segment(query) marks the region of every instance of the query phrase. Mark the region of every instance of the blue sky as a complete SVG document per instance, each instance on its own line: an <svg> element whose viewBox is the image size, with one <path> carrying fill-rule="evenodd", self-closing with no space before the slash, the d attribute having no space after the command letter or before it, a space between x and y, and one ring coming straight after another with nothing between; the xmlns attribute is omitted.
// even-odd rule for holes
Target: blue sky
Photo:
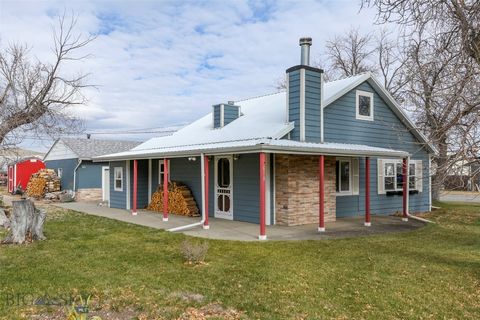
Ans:
<svg viewBox="0 0 480 320"><path fill-rule="evenodd" d="M88 80L98 88L85 91L89 101L87 105L76 109L75 113L85 120L87 131L118 131L162 127L190 122L210 111L213 104L275 92L275 83L283 76L286 68L299 63L298 37L309 36L313 38L312 54L313 59L321 53L326 40L347 30L352 26L368 31L373 28L374 11L368 10L359 11L359 1L194 1L15 1L1 0L0 5L0 47L12 42L28 43L32 48L32 54L43 60L51 60L52 26L58 13L75 12L78 16L77 33L95 34L99 37L85 49L92 57L82 63L70 63L64 67L63 73L78 72L92 73ZM147 139L148 135L103 135L94 137L111 137L127 139ZM37 148L45 149L49 142L41 146L36 143Z"/></svg>

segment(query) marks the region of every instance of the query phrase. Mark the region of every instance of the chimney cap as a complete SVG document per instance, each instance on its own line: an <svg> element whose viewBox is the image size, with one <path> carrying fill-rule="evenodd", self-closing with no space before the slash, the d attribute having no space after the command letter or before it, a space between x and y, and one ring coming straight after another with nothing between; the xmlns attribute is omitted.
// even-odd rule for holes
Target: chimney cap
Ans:
<svg viewBox="0 0 480 320"><path fill-rule="evenodd" d="M300 37L299 44L301 46L306 45L311 46L312 44L312 38L310 37L302 37L301 39Z"/></svg>

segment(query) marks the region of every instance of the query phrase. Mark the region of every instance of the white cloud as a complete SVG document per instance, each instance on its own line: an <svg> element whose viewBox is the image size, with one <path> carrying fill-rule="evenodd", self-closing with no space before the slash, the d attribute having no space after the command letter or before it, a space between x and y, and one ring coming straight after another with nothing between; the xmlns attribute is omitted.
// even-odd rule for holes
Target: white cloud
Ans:
<svg viewBox="0 0 480 320"><path fill-rule="evenodd" d="M318 55L327 39L346 30L352 25L364 30L372 30L373 12L367 10L359 12L358 1L266 1L262 2L218 1L196 3L192 1L152 2L133 1L129 2L93 1L4 1L0 1L0 47L12 42L29 43L32 47L32 53L42 60L51 58L52 26L55 22L55 15L64 11L78 13L77 31L85 34L101 32L98 37L86 50L94 55L83 63L73 62L65 67L65 72L91 72L90 82L99 86L96 90L88 90L89 104L77 111L86 121L87 126L90 130L121 128L129 129L157 127L192 121L211 110L211 104L273 92L276 79L283 76L285 69L299 62L298 37L309 36L313 37L312 56Z"/></svg>

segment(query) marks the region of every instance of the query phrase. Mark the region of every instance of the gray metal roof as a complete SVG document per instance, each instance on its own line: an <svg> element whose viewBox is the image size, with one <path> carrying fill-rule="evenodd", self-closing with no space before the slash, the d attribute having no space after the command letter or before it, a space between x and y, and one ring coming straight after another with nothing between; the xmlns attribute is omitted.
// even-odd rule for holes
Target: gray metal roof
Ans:
<svg viewBox="0 0 480 320"><path fill-rule="evenodd" d="M83 159L87 160L99 156L114 153L122 152L127 151L141 144L141 142L135 141L107 140L86 139L78 138L60 138L60 140L67 146L76 154L77 154L79 159Z"/></svg>

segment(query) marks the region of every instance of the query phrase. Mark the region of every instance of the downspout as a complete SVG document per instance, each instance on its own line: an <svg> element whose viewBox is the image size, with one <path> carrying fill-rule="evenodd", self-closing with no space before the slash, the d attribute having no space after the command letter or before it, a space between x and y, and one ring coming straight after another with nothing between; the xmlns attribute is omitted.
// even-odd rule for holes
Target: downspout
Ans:
<svg viewBox="0 0 480 320"><path fill-rule="evenodd" d="M410 189L409 185L409 181L410 161L410 156L408 156L407 159L407 184L406 182L407 190L407 211L406 213L408 218L409 218L426 223L434 223L433 221L418 217L410 214L409 212L410 198L409 193ZM422 177L421 177L422 179L424 178Z"/></svg>
<svg viewBox="0 0 480 320"><path fill-rule="evenodd" d="M190 229L197 226L201 226L204 224L205 220L205 174L204 157L204 153L201 153L200 158L201 156L201 183L202 205L202 217L200 222L197 222L192 224L181 226L175 228L167 229L167 231L173 232L182 231L188 229Z"/></svg>
<svg viewBox="0 0 480 320"><path fill-rule="evenodd" d="M77 170L81 164L82 163L82 159L79 159L77 166L74 168L73 185L73 190L75 194L76 191L76 180Z"/></svg>

